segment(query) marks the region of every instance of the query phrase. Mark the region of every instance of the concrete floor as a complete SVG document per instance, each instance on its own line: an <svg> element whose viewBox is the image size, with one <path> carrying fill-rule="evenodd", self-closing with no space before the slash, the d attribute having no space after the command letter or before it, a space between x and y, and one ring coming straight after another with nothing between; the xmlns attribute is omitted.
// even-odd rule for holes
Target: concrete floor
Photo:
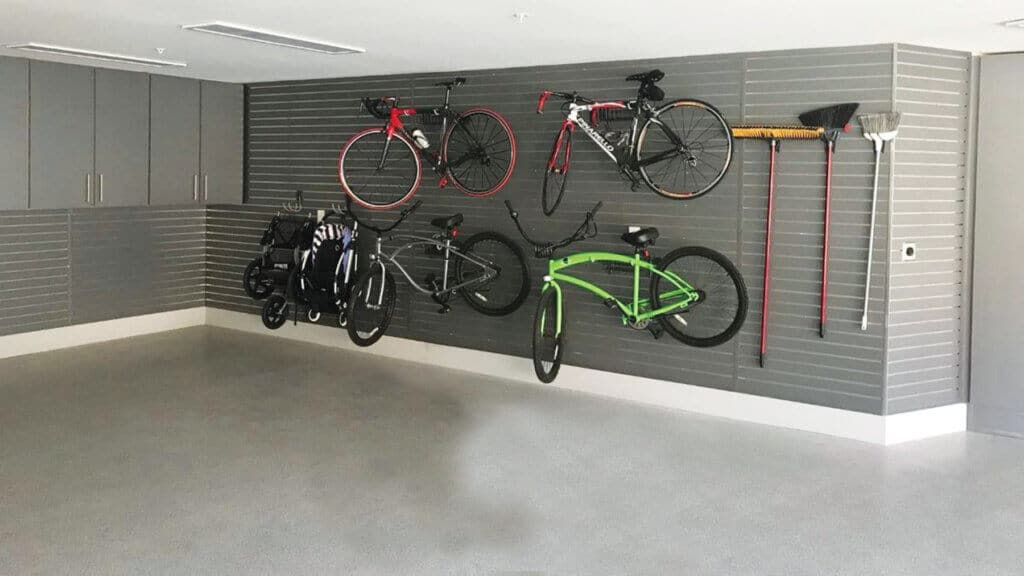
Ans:
<svg viewBox="0 0 1024 576"><path fill-rule="evenodd" d="M1024 569L1024 442L968 433L889 448L663 410L317 347L217 329L197 328L0 362L0 574L489 574L974 575L1021 574Z"/></svg>

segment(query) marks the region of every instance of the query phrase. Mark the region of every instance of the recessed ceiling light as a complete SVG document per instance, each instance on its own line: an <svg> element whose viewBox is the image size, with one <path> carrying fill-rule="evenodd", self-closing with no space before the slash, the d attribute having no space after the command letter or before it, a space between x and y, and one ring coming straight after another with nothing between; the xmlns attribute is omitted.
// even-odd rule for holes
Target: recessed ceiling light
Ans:
<svg viewBox="0 0 1024 576"><path fill-rule="evenodd" d="M1019 18L1021 19L1017 19L1001 22L1003 26L1020 28L1024 28L1024 18Z"/></svg>
<svg viewBox="0 0 1024 576"><path fill-rule="evenodd" d="M365 49L348 46L282 34L266 30L219 22L182 26L183 29L220 35L256 42L328 54L363 53Z"/></svg>
<svg viewBox="0 0 1024 576"><path fill-rule="evenodd" d="M132 64L144 66L161 67L187 67L185 62L152 59L127 55L104 52L38 43L25 43L21 44L13 44L4 46L7 48L55 55L68 56L98 60Z"/></svg>

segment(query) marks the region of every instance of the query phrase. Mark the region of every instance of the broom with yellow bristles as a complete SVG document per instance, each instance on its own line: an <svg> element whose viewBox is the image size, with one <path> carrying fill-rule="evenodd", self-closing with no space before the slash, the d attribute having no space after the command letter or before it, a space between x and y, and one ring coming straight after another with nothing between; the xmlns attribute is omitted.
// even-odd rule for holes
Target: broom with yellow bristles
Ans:
<svg viewBox="0 0 1024 576"><path fill-rule="evenodd" d="M776 185L776 160L781 140L817 140L825 134L825 127L748 125L732 126L731 131L733 137L739 139L756 139L769 141L770 150L768 204L766 222L765 250L759 361L761 367L765 367L767 350L767 327L770 281L771 252L774 208L774 200Z"/></svg>

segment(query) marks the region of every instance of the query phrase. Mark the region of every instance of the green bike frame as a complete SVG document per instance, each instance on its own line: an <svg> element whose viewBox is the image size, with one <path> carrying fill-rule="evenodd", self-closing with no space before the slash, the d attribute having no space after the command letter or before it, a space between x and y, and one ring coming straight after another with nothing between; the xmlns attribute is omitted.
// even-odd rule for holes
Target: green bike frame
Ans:
<svg viewBox="0 0 1024 576"><path fill-rule="evenodd" d="M593 251L579 253L564 257L549 259L549 273L544 279L543 292L553 288L556 295L556 336L561 334L563 326L563 310L561 282L579 287L596 295L606 302L613 302L621 311L623 324L648 320L664 314L680 311L699 299L698 291L673 272L659 269L655 264L641 258L640 254L629 255L606 252ZM633 274L632 299L629 303L624 302L599 286L560 271L578 265L600 262L625 264L631 266ZM642 271L656 274L670 283L667 290L659 294L659 300L676 299L672 304L664 305L657 309L651 309L651 299L640 297L640 281Z"/></svg>

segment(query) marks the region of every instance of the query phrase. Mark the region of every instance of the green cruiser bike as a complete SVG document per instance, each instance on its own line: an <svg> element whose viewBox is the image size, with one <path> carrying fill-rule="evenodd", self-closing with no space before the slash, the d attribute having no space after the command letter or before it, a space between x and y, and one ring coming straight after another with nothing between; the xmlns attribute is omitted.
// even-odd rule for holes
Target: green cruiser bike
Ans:
<svg viewBox="0 0 1024 576"><path fill-rule="evenodd" d="M548 270L534 317L533 334L533 358L536 375L542 382L549 383L555 380L565 354L565 317L562 284L576 286L597 295L610 308L621 313L623 324L637 330L648 330L657 338L666 332L687 345L698 347L717 346L731 339L740 329L745 319L748 306L747 290L741 274L725 256L711 249L697 246L678 248L660 259L652 257L649 249L658 237L658 230L652 227L626 232L621 239L634 248L632 254L591 251L556 258L556 250L597 235L596 215L603 203L598 203L587 213L584 221L571 236L556 242L538 242L527 234L510 202L506 201L506 206L521 235L533 247L537 258L548 258ZM611 268L629 270L632 274L632 297L626 302L597 285L566 273L565 269L589 263L602 263ZM650 276L646 298L641 295L641 277Z"/></svg>

